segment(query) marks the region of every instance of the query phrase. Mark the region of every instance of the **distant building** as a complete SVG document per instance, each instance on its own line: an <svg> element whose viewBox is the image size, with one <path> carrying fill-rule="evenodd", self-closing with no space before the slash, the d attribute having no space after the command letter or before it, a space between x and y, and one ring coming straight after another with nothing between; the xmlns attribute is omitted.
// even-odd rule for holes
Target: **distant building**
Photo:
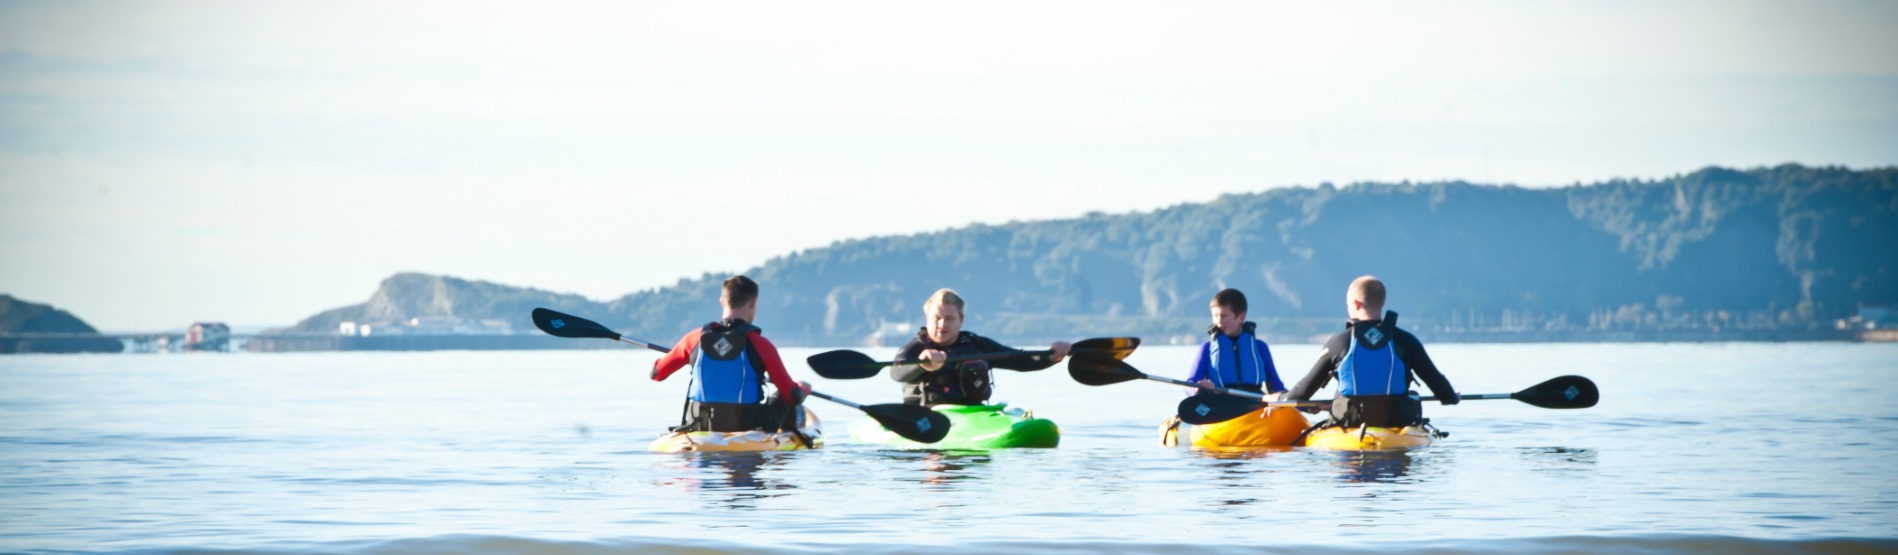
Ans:
<svg viewBox="0 0 1898 555"><path fill-rule="evenodd" d="M230 351L230 328L225 324L217 322L202 322L192 324L188 329L183 341L182 348L187 351Z"/></svg>
<svg viewBox="0 0 1898 555"><path fill-rule="evenodd" d="M343 336L372 336L409 335L428 336L451 335L503 335L512 333L514 327L505 320L494 319L472 320L449 316L412 317L404 322L373 324L366 322L345 321L339 323L337 333Z"/></svg>
<svg viewBox="0 0 1898 555"><path fill-rule="evenodd" d="M463 319L450 316L425 316L411 318L408 323L412 333L419 335L447 335L455 333L457 328L462 325Z"/></svg>

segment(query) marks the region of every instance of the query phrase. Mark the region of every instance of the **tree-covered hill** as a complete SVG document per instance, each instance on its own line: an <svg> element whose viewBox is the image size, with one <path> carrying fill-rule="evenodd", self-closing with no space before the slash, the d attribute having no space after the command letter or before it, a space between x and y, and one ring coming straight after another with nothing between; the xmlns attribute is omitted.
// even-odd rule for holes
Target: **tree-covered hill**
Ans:
<svg viewBox="0 0 1898 555"><path fill-rule="evenodd" d="M1145 212L967 227L916 235L855 239L781 256L743 272L762 283L760 323L773 337L812 343L857 342L877 332L907 334L921 324L920 304L935 288L956 288L970 301L968 328L999 337L1037 338L1111 334L1182 335L1204 328L1209 297L1224 286L1243 289L1251 300L1250 318L1278 333L1303 334L1332 330L1343 319L1344 287L1356 275L1377 274L1391 286L1390 308L1403 313L1407 327L1551 328L1817 326L1854 314L1860 306L1898 303L1898 170L1787 166L1741 171L1713 168L1659 180L1629 180L1541 189L1459 183L1326 185L1233 195ZM719 275L708 274L601 303L566 295L414 274L393 277L370 303L328 312L299 325L299 329L331 329L340 317L371 319L438 315L509 319L526 328L526 308L543 305L588 316L635 335L666 340L716 317Z"/></svg>
<svg viewBox="0 0 1898 555"><path fill-rule="evenodd" d="M52 306L25 301L0 293L0 337L0 353L38 352L43 353L115 352L123 351L123 345L119 340L101 336L95 328L70 313Z"/></svg>

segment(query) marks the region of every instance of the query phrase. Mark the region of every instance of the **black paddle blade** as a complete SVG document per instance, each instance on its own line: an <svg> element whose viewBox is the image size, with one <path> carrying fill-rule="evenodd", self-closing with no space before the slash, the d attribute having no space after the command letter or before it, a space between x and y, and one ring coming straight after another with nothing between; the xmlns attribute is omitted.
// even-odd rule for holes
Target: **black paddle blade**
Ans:
<svg viewBox="0 0 1898 555"><path fill-rule="evenodd" d="M892 432L907 439L921 443L935 443L942 440L949 432L951 423L945 415L921 406L902 404L878 404L858 407Z"/></svg>
<svg viewBox="0 0 1898 555"><path fill-rule="evenodd" d="M535 308L532 312L532 319L537 328L550 335L567 338L600 338L614 340L619 340L621 335L593 321L544 308Z"/></svg>
<svg viewBox="0 0 1898 555"><path fill-rule="evenodd" d="M832 350L807 357L807 364L820 376L830 379L862 379L877 375L886 364L877 361L862 353L850 350Z"/></svg>
<svg viewBox="0 0 1898 555"><path fill-rule="evenodd" d="M1183 422L1196 425L1211 424L1231 420L1252 413L1267 405L1261 401L1230 395L1200 393L1183 399L1178 406L1178 415Z"/></svg>
<svg viewBox="0 0 1898 555"><path fill-rule="evenodd" d="M1133 352L1140 344L1140 339L1136 337L1114 337L1110 338L1093 338L1080 341L1071 345L1071 352L1085 352L1109 355L1116 359L1123 360Z"/></svg>
<svg viewBox="0 0 1898 555"><path fill-rule="evenodd" d="M1555 409L1576 409L1592 407L1599 401L1599 392L1597 386L1590 380L1584 377L1569 375L1551 379L1513 394L1511 398L1539 407Z"/></svg>
<svg viewBox="0 0 1898 555"><path fill-rule="evenodd" d="M1090 354L1080 354L1070 358L1068 366L1070 375L1078 382L1086 385L1095 386L1107 385L1145 378L1146 375L1123 361L1106 356Z"/></svg>

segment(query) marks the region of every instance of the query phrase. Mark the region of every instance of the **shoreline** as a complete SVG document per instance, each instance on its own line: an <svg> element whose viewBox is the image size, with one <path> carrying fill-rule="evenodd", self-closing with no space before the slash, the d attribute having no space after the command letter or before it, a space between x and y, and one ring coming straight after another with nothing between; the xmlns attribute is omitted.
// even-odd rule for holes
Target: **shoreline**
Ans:
<svg viewBox="0 0 1898 555"><path fill-rule="evenodd" d="M1569 330L1523 331L1487 330L1415 332L1429 344L1592 343L1715 343L1738 342L1775 343L1810 342L1870 343L1898 342L1898 330L1818 330ZM268 334L235 337L230 350L260 353L291 352L491 350L586 350L619 348L615 342L573 340L538 334L343 336L332 334ZM132 348L132 336L98 335L0 334L0 354L126 353L149 354L153 350ZM889 348L899 346L887 337L852 340L830 337L814 337L785 334L769 336L778 347L805 348ZM1267 333L1259 334L1267 343L1288 345L1323 344L1332 334ZM1147 345L1197 345L1205 339L1202 334L1139 335ZM1080 338L997 336L998 341L1012 345L1039 345L1058 340L1074 341ZM103 339L126 343L126 349L81 349L98 344Z"/></svg>

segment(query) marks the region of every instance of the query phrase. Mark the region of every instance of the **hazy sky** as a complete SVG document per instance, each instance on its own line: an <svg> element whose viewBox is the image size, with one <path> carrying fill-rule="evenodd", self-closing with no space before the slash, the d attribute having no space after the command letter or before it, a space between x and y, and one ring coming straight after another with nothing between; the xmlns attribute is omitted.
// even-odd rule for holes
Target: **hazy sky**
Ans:
<svg viewBox="0 0 1898 555"><path fill-rule="evenodd" d="M70 310L104 330L157 330L209 319L241 325L279 324L366 299L388 274L416 270L607 298L704 273L743 270L773 256L851 238L1001 222L1140 210L1266 188L1375 180L1467 180L1547 187L1619 177L1659 178L1709 165L1838 164L1864 168L1898 162L1898 2L1058 2L374 3L244 2L0 2L0 292Z"/></svg>

